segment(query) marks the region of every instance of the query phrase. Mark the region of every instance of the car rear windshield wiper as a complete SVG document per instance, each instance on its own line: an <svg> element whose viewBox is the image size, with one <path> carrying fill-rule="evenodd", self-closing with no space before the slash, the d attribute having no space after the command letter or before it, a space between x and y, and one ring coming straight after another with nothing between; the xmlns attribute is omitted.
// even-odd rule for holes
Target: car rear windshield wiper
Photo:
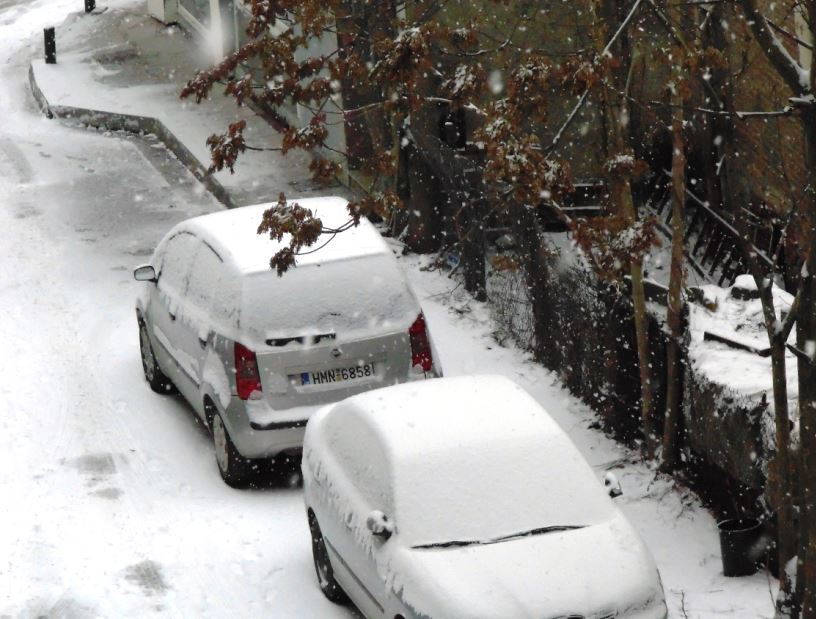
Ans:
<svg viewBox="0 0 816 619"><path fill-rule="evenodd" d="M322 340L335 340L337 336L336 333L327 333L308 336L301 336L291 337L273 338L267 339L266 342L269 346L282 347L287 345L292 342L296 342L300 344L313 345L319 344Z"/></svg>
<svg viewBox="0 0 816 619"><path fill-rule="evenodd" d="M498 543L519 538L557 532L566 531L584 528L587 525L558 525L538 528L527 531L485 540L469 540L441 542L417 545L412 547L414 549L425 549L440 548L459 547L475 545L486 545Z"/></svg>

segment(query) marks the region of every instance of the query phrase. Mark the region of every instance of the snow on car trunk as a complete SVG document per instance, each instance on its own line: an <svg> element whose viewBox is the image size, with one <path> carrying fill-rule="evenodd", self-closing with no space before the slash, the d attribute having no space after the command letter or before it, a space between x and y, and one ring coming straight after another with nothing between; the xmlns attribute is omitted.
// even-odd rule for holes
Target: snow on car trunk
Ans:
<svg viewBox="0 0 816 619"><path fill-rule="evenodd" d="M411 351L408 329L421 311L393 256L385 253L297 267L280 278L272 270L245 278L241 320L248 340L255 343L259 369L265 395L270 404L277 409L324 403L323 392L346 389L349 395L363 389L404 380L410 371Z"/></svg>
<svg viewBox="0 0 816 619"><path fill-rule="evenodd" d="M376 254L361 257L307 264L293 268L281 277L271 270L250 275L244 282L241 321L252 339L276 348L301 347L337 339L338 344L373 335L408 329L418 314L418 304L408 288L398 265L390 254Z"/></svg>

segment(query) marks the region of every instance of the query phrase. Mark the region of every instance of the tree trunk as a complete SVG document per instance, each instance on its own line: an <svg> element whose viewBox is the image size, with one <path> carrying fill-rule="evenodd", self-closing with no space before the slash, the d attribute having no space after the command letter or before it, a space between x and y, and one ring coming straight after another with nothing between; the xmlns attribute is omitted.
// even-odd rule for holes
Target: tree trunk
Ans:
<svg viewBox="0 0 816 619"><path fill-rule="evenodd" d="M802 618L809 619L816 617L816 355L813 350L816 345L816 252L813 247L816 242L816 108L813 101L802 115L805 139L807 180L807 198L801 210L804 233L805 261L800 280L800 301L797 319L797 347L807 353L807 359L799 355L798 368L799 400L800 477L802 510L800 518L800 540L797 592L801 592ZM805 17L811 31L806 38L813 40L813 31L816 26L816 1L809 0L800 4L800 10ZM809 79L810 93L816 92L816 73L810 53Z"/></svg>
<svg viewBox="0 0 816 619"><path fill-rule="evenodd" d="M456 195L460 198L460 204L453 204L452 212L461 207L463 199L470 207L463 210L465 225L465 236L462 240L462 256L464 271L465 288L478 301L486 301L485 240L484 230L485 226L484 219L488 210L486 198L482 181L482 168L481 161L468 161L464 168L463 178L466 190ZM462 159L466 156L460 155Z"/></svg>
<svg viewBox="0 0 816 619"><path fill-rule="evenodd" d="M681 413L682 367L681 354L684 329L682 288L684 281L683 261L684 257L685 154L684 147L682 97L678 94L672 94L672 101L674 108L672 124L673 138L672 177L672 244L670 276L667 311L667 323L669 334L667 349L667 390L663 437L663 460L661 468L665 471L673 471L677 465L679 441L679 422ZM674 53L678 63L682 57L682 50L677 46Z"/></svg>
<svg viewBox="0 0 816 619"><path fill-rule="evenodd" d="M768 484L773 495L777 497L777 517L778 525L777 546L780 569L780 594L777 606L778 615L788 617L798 617L798 608L791 581L785 569L787 562L796 555L797 534L794 501L794 476L790 452L790 424L788 404L786 356L786 341L788 334L776 313L772 291L772 274L765 273L759 265L751 242L745 215L742 209L736 209L734 223L737 230L740 250L748 264L760 294L765 326L771 348L771 363L775 426L776 458L776 473L769 476Z"/></svg>
<svg viewBox="0 0 816 619"><path fill-rule="evenodd" d="M408 159L410 196L408 212L404 214L407 221L407 234L404 240L410 250L419 253L427 253L439 250L440 235L438 211L439 201L439 183L422 156L418 153L416 149L412 149Z"/></svg>
<svg viewBox="0 0 816 619"><path fill-rule="evenodd" d="M779 612L796 615L797 602L801 602L802 617L816 618L816 503L816 409L816 372L812 360L800 357L798 362L800 437L800 472L794 473L789 450L789 424L786 395L786 375L784 363L784 342L780 341L773 347L774 339L783 339L776 333L777 319L769 320L767 305L772 302L770 287L760 285L761 276L754 270L754 276L763 293L763 304L766 315L766 323L776 360L772 357L778 457L780 461L779 472L779 557L782 574ZM799 291L799 314L797 321L797 345L805 352L816 339L816 261L812 249L816 234L816 127L816 112L811 105L801 114L805 145L808 188L806 204L801 207L803 243L807 253ZM746 17L746 22L769 62L795 95L807 98L815 91L816 75L811 69L809 88L801 83L801 70L778 42L765 17L756 0L738 0ZM799 516L799 559L795 592L785 571L786 562L795 555L796 523L794 519L793 479L798 479L802 489ZM799 9L806 13L811 30L816 22L816 1L806 0L799 4ZM751 261L750 250L746 256Z"/></svg>
<svg viewBox="0 0 816 619"><path fill-rule="evenodd" d="M785 566L796 554L795 516L792 501L792 487L790 455L790 428L787 399L787 391L786 354L785 345L777 335L771 338L772 353L771 357L775 422L776 420L777 464L778 477L777 490L779 496L777 509L778 531L777 541L780 570L780 601L779 610L783 616L795 617L798 613L794 610L796 606L792 599L793 587Z"/></svg>
<svg viewBox="0 0 816 619"><path fill-rule="evenodd" d="M771 363L775 426L776 458L776 474L771 474L768 481L771 491L777 498L777 546L780 569L780 593L777 605L777 614L787 617L798 617L798 607L791 580L785 568L788 561L796 555L797 534L794 501L794 476L790 452L790 424L788 404L786 356L786 341L788 334L776 313L772 291L772 274L765 273L759 265L749 234L745 215L742 209L736 209L734 223L737 230L740 250L748 264L760 294L765 326L771 348Z"/></svg>
<svg viewBox="0 0 816 619"><path fill-rule="evenodd" d="M654 422L653 387L651 377L651 356L648 335L648 318L643 280L642 256L633 256L630 263L631 295L633 306L635 336L637 349L641 399L641 426L644 438L644 451L647 458L653 458L656 446L656 436ZM631 153L625 133L628 129L629 115L626 96L613 96L608 88L601 88L606 117L604 125L608 157ZM637 211L633 200L630 175L624 173L614 175L610 182L611 200L616 211L625 221L628 227L633 227L637 222ZM619 37L612 51L620 62L612 77L619 91L625 92L631 61L629 39L625 35ZM625 11L619 0L603 0L600 6L600 18L595 17L598 24L598 41L605 41L604 24L619 24Z"/></svg>
<svg viewBox="0 0 816 619"><path fill-rule="evenodd" d="M648 459L652 459L655 455L656 437L654 422L653 388L651 380L651 369L650 346L648 338L648 320L642 271L642 259L638 257L633 259L631 267L632 295L636 339L637 343L641 398L641 424L644 437L645 454ZM628 196L631 202L631 190Z"/></svg>
<svg viewBox="0 0 816 619"><path fill-rule="evenodd" d="M643 279L642 256L633 255L630 262L631 298L633 306L634 327L637 352L641 400L640 405L641 427L644 439L644 453L649 460L655 456L656 440L653 407L653 387L651 377L651 354L648 333L648 317ZM616 175L610 182L612 202L618 214L623 217L628 227L633 228L637 222L637 212L633 200L630 177L623 175ZM610 120L607 125L613 152L622 153L626 152L622 133L620 115L610 109Z"/></svg>
<svg viewBox="0 0 816 619"><path fill-rule="evenodd" d="M808 172L808 199L802 210L804 245L808 250L800 281L800 304L797 323L797 347L808 354L806 359L799 355L798 366L801 470L800 477L803 510L800 525L804 527L803 562L800 566L799 576L803 580L802 618L809 619L816 617L816 368L813 349L816 344L816 253L813 249L816 242L816 111L811 107L803 115L806 146L806 168ZM815 3L810 2L810 18L816 17ZM811 84L813 88L816 76L811 75Z"/></svg>
<svg viewBox="0 0 816 619"><path fill-rule="evenodd" d="M642 256L632 256L630 265L631 293L640 384L640 404L641 428L644 439L644 453L649 460L655 456L656 436L654 421L653 387L651 377L651 354L648 333L648 317L643 279ZM613 178L611 185L611 196L617 210L624 218L628 227L633 227L637 221L637 215L633 200L630 179L625 177ZM620 128L611 130L612 134L618 133L618 140L620 144ZM619 121L614 119L612 124L619 128Z"/></svg>
<svg viewBox="0 0 816 619"><path fill-rule="evenodd" d="M554 341L549 297L547 288L548 280L548 266L542 254L541 237L541 230L535 211L513 201L508 208L514 235L518 238L522 253L526 275L526 284L529 291L532 305L534 338L534 358L551 369L555 366L553 362L555 341Z"/></svg>

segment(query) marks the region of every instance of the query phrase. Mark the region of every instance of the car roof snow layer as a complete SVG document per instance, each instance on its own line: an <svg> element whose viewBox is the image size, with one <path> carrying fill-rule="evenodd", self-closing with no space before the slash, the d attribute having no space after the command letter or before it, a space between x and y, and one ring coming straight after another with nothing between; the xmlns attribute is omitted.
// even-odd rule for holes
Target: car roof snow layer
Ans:
<svg viewBox="0 0 816 619"><path fill-rule="evenodd" d="M452 444L475 446L499 442L504 436L518 439L521 435L539 439L569 440L558 425L524 389L504 376L483 375L425 380L364 393L350 398L337 407L352 409L372 427L384 440L394 459L401 460L401 455L410 457L418 448L424 452L448 449Z"/></svg>
<svg viewBox="0 0 816 619"><path fill-rule="evenodd" d="M258 227L265 211L275 203L266 203L236 208L192 218L180 224L178 230L188 230L206 239L225 262L232 263L238 271L246 274L270 270L270 257L289 243L289 235L285 235L281 241L270 239L268 234L258 234ZM377 254L389 253L388 247L370 223L363 218L359 225L330 239L326 234L318 240L315 251L297 257L297 264L301 266ZM315 216L322 220L324 228L338 228L350 220L346 200L338 196L288 200L289 205L296 204L312 210Z"/></svg>

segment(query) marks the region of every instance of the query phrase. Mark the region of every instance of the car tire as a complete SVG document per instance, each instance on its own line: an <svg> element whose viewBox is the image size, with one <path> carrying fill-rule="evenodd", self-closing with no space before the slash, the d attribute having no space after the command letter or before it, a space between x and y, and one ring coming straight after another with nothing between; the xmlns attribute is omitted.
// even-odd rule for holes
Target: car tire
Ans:
<svg viewBox="0 0 816 619"><path fill-rule="evenodd" d="M172 394L176 392L175 386L172 382L162 371L157 363L147 329L146 325L142 319L138 321L141 358L144 375L146 380L153 391L160 394Z"/></svg>
<svg viewBox="0 0 816 619"><path fill-rule="evenodd" d="M230 436L221 416L218 412L213 412L211 419L211 432L213 440L217 465L221 476L225 483L232 487L241 487L247 475L249 468L249 461L238 452Z"/></svg>
<svg viewBox="0 0 816 619"><path fill-rule="evenodd" d="M321 590L328 600L336 604L344 604L348 602L348 598L346 594L334 578L333 571L323 536L314 513L310 510L308 516L312 542L312 551L314 564L319 585Z"/></svg>

